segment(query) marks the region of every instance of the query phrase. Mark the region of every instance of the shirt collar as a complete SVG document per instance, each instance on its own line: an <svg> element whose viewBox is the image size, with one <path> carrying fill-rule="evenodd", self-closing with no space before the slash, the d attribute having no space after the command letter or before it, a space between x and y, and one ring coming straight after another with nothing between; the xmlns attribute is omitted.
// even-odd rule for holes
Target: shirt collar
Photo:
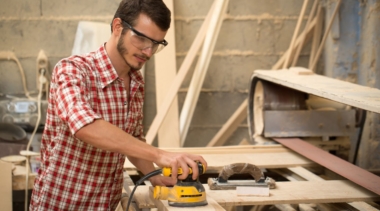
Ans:
<svg viewBox="0 0 380 211"><path fill-rule="evenodd" d="M96 57L99 62L99 64L98 62L99 67L98 69L102 88L106 87L107 85L111 83L118 78L118 75L115 69L112 64L110 59L105 49L104 44L96 51Z"/></svg>
<svg viewBox="0 0 380 211"><path fill-rule="evenodd" d="M97 59L101 62L99 62L100 67L99 70L99 74L101 81L102 88L106 87L107 85L112 83L114 81L119 78L117 73L114 67L113 66L104 46L105 46L105 43L97 50L96 55ZM135 81L138 85L142 86L144 85L144 81L141 72L138 70L134 70L132 69L129 73L131 80Z"/></svg>

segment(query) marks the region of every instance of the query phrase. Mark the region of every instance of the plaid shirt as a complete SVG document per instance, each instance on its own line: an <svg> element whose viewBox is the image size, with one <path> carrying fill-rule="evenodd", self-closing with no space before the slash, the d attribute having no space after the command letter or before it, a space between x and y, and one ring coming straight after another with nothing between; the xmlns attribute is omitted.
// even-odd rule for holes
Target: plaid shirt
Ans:
<svg viewBox="0 0 380 211"><path fill-rule="evenodd" d="M42 162L38 177L35 182L31 201L30 210L115 210L121 196L123 181L122 173L125 156L121 154L99 149L74 137L75 133L84 126L92 122L96 119L103 119L113 124L139 139L144 139L142 121L143 116L142 111L144 95L144 83L140 71L130 70L130 96L128 101L126 90L122 79L117 74L111 62L103 45L97 51L81 56L73 56L62 60L55 66L51 81L51 87L45 127L41 142L41 156Z"/></svg>

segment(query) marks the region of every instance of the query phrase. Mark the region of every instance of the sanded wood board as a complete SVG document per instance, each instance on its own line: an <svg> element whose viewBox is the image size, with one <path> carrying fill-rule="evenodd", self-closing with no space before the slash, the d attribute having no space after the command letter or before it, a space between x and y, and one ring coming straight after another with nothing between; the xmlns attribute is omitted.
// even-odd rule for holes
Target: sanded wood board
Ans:
<svg viewBox="0 0 380 211"><path fill-rule="evenodd" d="M292 168L287 168L294 173L295 173L300 176L306 180L313 181L324 181L324 179L316 175L302 167L290 167ZM359 210L373 211L377 211L379 210L375 208L368 204L364 202L352 202L348 204L355 208Z"/></svg>
<svg viewBox="0 0 380 211"><path fill-rule="evenodd" d="M204 184L207 196L207 201L212 199L222 206L237 206L260 205L285 204L314 203L335 203L359 201L376 201L380 200L380 196L373 193L347 180L332 180L328 181L307 181L285 182L276 182L276 189L270 189L270 197L244 197L236 195L236 190L210 190L207 184ZM140 208L152 208L156 206L153 200L149 196L149 186L139 186L135 193L135 198L136 202Z"/></svg>
<svg viewBox="0 0 380 211"><path fill-rule="evenodd" d="M286 69L277 71L259 70L254 71L255 77L294 89L338 102L373 112L380 113L380 89L372 88L339 80L316 74L308 75L300 75Z"/></svg>
<svg viewBox="0 0 380 211"><path fill-rule="evenodd" d="M280 204L316 203L333 203L359 201L373 201L380 200L380 196L373 193L347 180L333 180L329 181L308 181L286 182L276 182L276 188L270 190L270 197L238 197L236 194L236 190L225 190L221 191L215 190L210 190L206 184L205 186L207 194L220 204L220 205L225 206L259 205Z"/></svg>
<svg viewBox="0 0 380 211"><path fill-rule="evenodd" d="M209 153L205 151L190 152L202 155L208 164L207 172L219 172L225 165L229 165L232 163L248 163L253 164L260 168L283 168L299 166L311 166L315 165L315 163L291 151L279 148L276 150L265 149L261 148L253 149L237 148L237 149L214 152ZM123 167L127 170L136 170L135 166L126 159Z"/></svg>

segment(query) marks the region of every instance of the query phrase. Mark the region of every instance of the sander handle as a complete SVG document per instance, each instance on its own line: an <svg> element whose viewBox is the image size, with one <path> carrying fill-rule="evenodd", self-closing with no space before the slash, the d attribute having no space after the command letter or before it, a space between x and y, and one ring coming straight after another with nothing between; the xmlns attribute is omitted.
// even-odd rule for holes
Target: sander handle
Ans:
<svg viewBox="0 0 380 211"><path fill-rule="evenodd" d="M218 177L218 181L222 183L227 181L229 177L235 174L242 174L247 173L251 175L255 180L257 182L258 182L265 177L264 176L261 170L256 166L252 164L248 163L236 163L232 164L224 166Z"/></svg>
<svg viewBox="0 0 380 211"><path fill-rule="evenodd" d="M167 177L171 176L172 172L172 168L170 167L163 167L162 170L162 174ZM204 174L206 170L205 166L202 163L198 162L197 161L198 167L199 176L200 175ZM182 168L178 168L178 175L184 174L183 173L183 172ZM193 172L192 168L189 168L189 175L192 175L193 173Z"/></svg>

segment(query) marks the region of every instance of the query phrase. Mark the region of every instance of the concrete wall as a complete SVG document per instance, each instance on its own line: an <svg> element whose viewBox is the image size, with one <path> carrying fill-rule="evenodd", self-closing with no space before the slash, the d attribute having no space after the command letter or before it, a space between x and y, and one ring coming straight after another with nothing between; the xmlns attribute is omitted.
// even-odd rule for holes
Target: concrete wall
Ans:
<svg viewBox="0 0 380 211"><path fill-rule="evenodd" d="M200 96L185 146L205 146L247 96L249 80L254 69L270 69L288 47L304 0L230 0L226 18L223 23ZM67 0L62 1L40 0L14 0L10 1L0 0L0 51L13 51L18 57L26 73L28 90L36 90L36 58L40 49L44 50L50 61L50 71L58 60L71 54L78 22L83 20L110 23L120 0L85 0L81 1ZM209 0L174 0L174 9L177 57L177 66L180 66L213 1ZM18 94L23 93L19 71L15 63L2 60L0 64L0 93L7 94ZM147 131L156 113L154 59L147 63L145 76L146 80L145 127ZM342 13L346 17L355 19L361 3L355 0L343 0ZM247 123L244 121L226 144L231 145L239 143L244 138L248 139ZM368 80L363 78L372 78L368 74L376 75L376 71L368 72L365 67L359 74L349 67L345 69L339 69L345 76L353 74L359 78L356 82ZM373 14L378 15L378 9L363 9L366 14L359 17L370 17L362 27L371 26L373 30L380 30L375 27L379 22ZM190 80L190 74L186 79L179 94L179 109L182 106ZM325 59L327 68L325 74L335 77L337 75L330 74L334 69L337 59L331 60ZM299 61L299 66L307 66L309 51L307 46ZM348 48L355 48L355 43L346 42ZM378 1L365 1L372 6ZM378 79L375 84L360 83L373 86L380 83ZM359 35L354 34L355 40L359 42ZM355 57L360 51L353 50ZM370 37L371 31L363 33ZM306 15L311 10L309 5ZM378 67L379 59L374 66ZM327 9L327 1L323 1ZM331 51L326 51L327 56ZM362 65L371 64L367 62ZM360 67L358 62L356 68ZM378 53L374 56L378 58Z"/></svg>
<svg viewBox="0 0 380 211"><path fill-rule="evenodd" d="M324 57L325 62L324 75L342 80L348 81L362 85L376 88L380 88L380 0L356 1L343 1L339 16L339 24L335 27L340 36L329 36L326 47ZM380 168L380 115L368 111L366 121L366 126L361 140L357 162L359 166L379 172ZM356 146L358 138L352 141L352 146ZM326 7L330 7L327 1Z"/></svg>

